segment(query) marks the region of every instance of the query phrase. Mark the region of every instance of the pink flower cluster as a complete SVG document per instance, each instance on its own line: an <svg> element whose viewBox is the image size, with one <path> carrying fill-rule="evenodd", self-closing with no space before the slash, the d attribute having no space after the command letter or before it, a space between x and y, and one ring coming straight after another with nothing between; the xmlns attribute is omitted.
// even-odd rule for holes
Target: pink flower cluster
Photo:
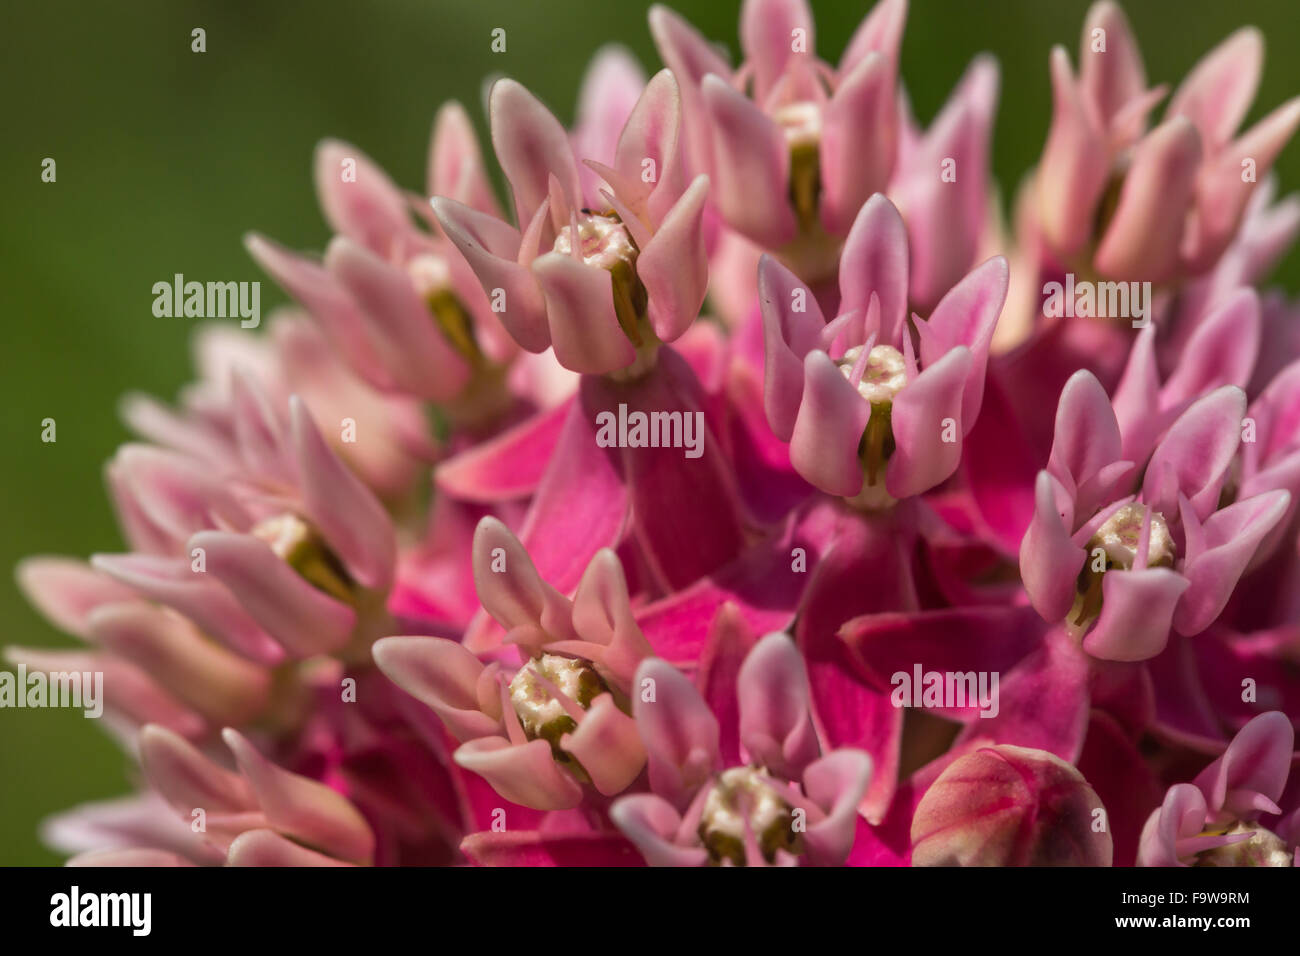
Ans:
<svg viewBox="0 0 1300 956"><path fill-rule="evenodd" d="M106 722L139 769L139 793L51 818L44 837L79 865L1293 865L1300 845L1300 785L1294 736L1300 716L1300 307L1256 285L1300 233L1300 199L1277 200L1269 168L1300 122L1300 98L1240 132L1263 67L1262 37L1245 28L1205 55L1152 121L1167 89L1148 86L1138 46L1118 5L1102 0L1087 14L1077 69L1061 47L1049 57L1053 110L1042 155L1003 222L989 168L999 68L979 57L927 130L913 120L898 69L906 0L878 0L835 66L820 60L805 0L745 0L738 68L673 10L653 7L649 27L666 68L651 78L620 48L603 49L589 69L570 130L518 81L497 79L487 100L491 150L510 190L500 205L470 119L457 103L438 111L423 192L404 192L353 145L326 141L316 153L316 189L334 237L319 260L251 235L247 249L299 304L272 317L269 335L209 327L195 339L200 378L173 407L137 396L124 409L140 441L121 448L106 471L127 549L121 555L29 558L17 574L31 601L86 649L6 652L31 672L103 671Z"/></svg>

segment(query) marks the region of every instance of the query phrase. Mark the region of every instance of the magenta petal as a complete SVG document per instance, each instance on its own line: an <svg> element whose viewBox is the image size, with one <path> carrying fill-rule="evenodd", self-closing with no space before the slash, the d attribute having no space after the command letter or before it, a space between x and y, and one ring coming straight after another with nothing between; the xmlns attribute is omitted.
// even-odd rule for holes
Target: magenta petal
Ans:
<svg viewBox="0 0 1300 956"><path fill-rule="evenodd" d="M670 348L661 348L654 371L627 384L589 377L581 385L582 412L594 423L601 413L616 416L625 404L629 414L638 412L646 416L681 413L684 425L689 421L697 437L691 448L659 447L627 447L620 449L619 459L630 507L632 533L657 583L666 590L684 586L732 561L746 543L746 522L733 470L710 419L706 398L692 369Z"/></svg>
<svg viewBox="0 0 1300 956"><path fill-rule="evenodd" d="M1236 503L1211 515L1204 525L1205 550L1188 558L1182 572L1191 585L1179 601L1173 620L1174 628L1184 635L1196 634L1208 627L1224 609L1236 585L1264 539L1288 511L1291 499L1289 492L1280 490L1263 493Z"/></svg>
<svg viewBox="0 0 1300 956"><path fill-rule="evenodd" d="M711 127L714 160L711 172L714 187L712 199L729 225L753 241L768 248L778 248L794 237L797 225L787 194L790 157L783 135L773 120L763 113L757 105L717 76L711 74L704 77L701 86L704 107Z"/></svg>
<svg viewBox="0 0 1300 956"><path fill-rule="evenodd" d="M392 581L396 554L394 530L387 511L366 485L344 465L325 442L302 401L293 395L290 400L293 445L299 466L300 489L306 513L351 574L363 587L384 591Z"/></svg>
<svg viewBox="0 0 1300 956"><path fill-rule="evenodd" d="M834 236L848 233L859 210L871 195L885 189L897 155L898 117L895 90L896 65L883 54L867 53L843 80L824 109L819 155L821 180L820 217L823 228Z"/></svg>
<svg viewBox="0 0 1300 956"><path fill-rule="evenodd" d="M698 316L708 287L708 264L702 223L709 186L708 177L701 176L696 178L673 206L667 210L661 224L636 260L637 274L646 289L649 321L659 339L667 343L678 339Z"/></svg>
<svg viewBox="0 0 1300 956"><path fill-rule="evenodd" d="M940 484L954 473L960 460L963 434L962 405L966 384L971 374L973 360L971 350L959 345L925 369L903 389L893 402L891 422L896 448L889 461L885 484L890 494L899 499L920 494Z"/></svg>
<svg viewBox="0 0 1300 956"><path fill-rule="evenodd" d="M439 489L463 501L488 504L527 497L535 491L553 454L573 402L567 399L555 407L539 413L489 439L478 443L436 465L434 477Z"/></svg>
<svg viewBox="0 0 1300 956"><path fill-rule="evenodd" d="M881 327L878 343L899 347L907 315L909 262L908 242L906 228L897 208L882 194L877 193L869 198L858 213L844 245L839 267L840 309L841 314L857 310L867 311L873 292L879 300Z"/></svg>
<svg viewBox="0 0 1300 956"><path fill-rule="evenodd" d="M756 639L754 633L735 604L729 602L724 604L708 626L708 639L699 655L696 684L711 711L718 720L720 730L719 747L724 766L741 765L740 738L741 718L737 684L739 672Z"/></svg>
<svg viewBox="0 0 1300 956"><path fill-rule="evenodd" d="M613 451L597 447L595 419L579 401L573 403L519 535L543 577L564 593L576 587L592 556L601 548L616 544L624 533L628 516L628 496Z"/></svg>
<svg viewBox="0 0 1300 956"><path fill-rule="evenodd" d="M805 380L803 394L790 441L791 463L803 478L829 494L851 497L861 492L864 478L858 456L858 446L870 416L870 406L844 376L824 351L816 350L808 353L804 361Z"/></svg>

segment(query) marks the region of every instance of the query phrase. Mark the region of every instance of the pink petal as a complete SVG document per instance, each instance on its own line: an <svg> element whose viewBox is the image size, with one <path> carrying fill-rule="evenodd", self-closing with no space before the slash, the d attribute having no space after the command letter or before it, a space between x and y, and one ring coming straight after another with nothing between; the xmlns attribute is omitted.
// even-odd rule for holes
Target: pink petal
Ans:
<svg viewBox="0 0 1300 956"><path fill-rule="evenodd" d="M454 758L458 765L483 777L506 800L539 810L563 810L580 806L584 792L579 784L555 763L549 742L537 739L525 744L513 745L503 737L483 737L463 744L455 751Z"/></svg>
<svg viewBox="0 0 1300 956"><path fill-rule="evenodd" d="M1227 469L1239 445L1241 424L1246 408L1245 394L1237 387L1225 386L1200 399L1189 407L1169 429L1148 463L1142 493L1145 502L1169 518L1177 513L1177 496L1182 493L1190 500L1198 519L1203 520L1215 510Z"/></svg>
<svg viewBox="0 0 1300 956"><path fill-rule="evenodd" d="M683 335L700 312L708 286L708 261L705 248L702 221L709 188L709 178L702 176L695 179L674 206L668 209L659 228L637 258L636 271L647 292L649 321L660 341L671 342Z"/></svg>
<svg viewBox="0 0 1300 956"><path fill-rule="evenodd" d="M438 109L435 119L429 153L426 187L428 196L445 196L488 215L499 216L498 205L488 177L472 122L459 102L448 101Z"/></svg>
<svg viewBox="0 0 1300 956"><path fill-rule="evenodd" d="M834 236L848 233L859 210L869 197L887 187L897 154L898 120L895 91L896 64L883 54L868 52L837 88L824 110L819 150L821 183L820 216L822 227Z"/></svg>
<svg viewBox="0 0 1300 956"><path fill-rule="evenodd" d="M188 548L202 548L208 571L229 588L249 615L293 656L306 657L338 650L349 641L356 618L355 612L349 607L312 586L261 541L250 536L221 532L202 532L189 539Z"/></svg>
<svg viewBox="0 0 1300 956"><path fill-rule="evenodd" d="M227 865L241 867L271 867L344 866L351 865L316 852L288 839L269 829L248 830L232 842L228 853Z"/></svg>
<svg viewBox="0 0 1300 956"><path fill-rule="evenodd" d="M1102 134L1071 71L1068 53L1059 45L1051 51L1050 67L1053 95L1053 113L1047 141L1035 174L1038 219L1045 238L1060 256L1070 256L1082 248L1092 237L1095 210L1104 190L1110 170L1110 161Z"/></svg>
<svg viewBox="0 0 1300 956"><path fill-rule="evenodd" d="M325 140L318 145L314 159L314 174L318 197L325 217L335 231L347 236L383 257L391 256L414 232L402 193L381 169L355 146L335 140Z"/></svg>
<svg viewBox="0 0 1300 956"><path fill-rule="evenodd" d="M1091 6L1083 27L1080 54L1081 69L1080 86L1083 94L1094 104L1100 119L1105 123L1123 107L1139 96L1146 88L1145 72L1137 43L1127 19L1119 6L1109 0ZM1105 38L1105 52L1093 52L1094 30L1102 30Z"/></svg>
<svg viewBox="0 0 1300 956"><path fill-rule="evenodd" d="M750 758L771 772L789 780L798 779L811 762L821 755L821 749L811 720L808 678L802 659L793 641L785 634L775 633L764 637L751 651L740 670L737 684L740 707L740 739Z"/></svg>
<svg viewBox="0 0 1300 956"><path fill-rule="evenodd" d="M683 810L700 786L721 767L718 722L690 681L674 668L659 659L651 658L643 662L637 672L633 712L647 754L650 785L654 792ZM653 699L646 699L652 687Z"/></svg>
<svg viewBox="0 0 1300 956"><path fill-rule="evenodd" d="M270 824L281 833L345 861L369 864L375 850L375 838L364 818L346 798L328 786L282 769L266 759L237 731L227 728L221 735L256 795L257 800Z"/></svg>
<svg viewBox="0 0 1300 956"><path fill-rule="evenodd" d="M406 271L383 260L346 237L340 236L331 242L325 258L326 266L352 294L372 330L372 340L382 361L399 389L431 401L446 401L457 395L469 380L471 369L467 362L438 330L435 317L416 291Z"/></svg>
<svg viewBox="0 0 1300 956"><path fill-rule="evenodd" d="M804 362L805 378L803 397L795 422L790 443L791 463L803 478L829 494L851 497L861 492L864 478L858 456L858 446L870 416L870 406L840 372L824 351L808 352Z"/></svg>
<svg viewBox="0 0 1300 956"><path fill-rule="evenodd" d="M493 83L489 97L491 137L498 160L513 191L517 220L521 226L529 221L548 196L550 176L556 176L570 209L582 206L577 163L564 128L543 104L524 87L514 80L503 78Z"/></svg>
<svg viewBox="0 0 1300 956"><path fill-rule="evenodd" d="M942 297L927 322L917 322L922 366L928 368L954 347L965 346L970 350L972 363L963 394L961 420L964 432L968 433L977 421L982 404L986 369L993 335L1006 298L1009 278L1007 260L997 255L980 264Z"/></svg>
<svg viewBox="0 0 1300 956"><path fill-rule="evenodd" d="M1198 134L1190 120L1178 117L1166 121L1146 136L1135 149L1132 164L1125 178L1116 210L1098 247L1094 262L1099 274L1111 279L1161 282L1170 278L1176 270L1186 214L1193 200L1197 173L1202 156Z"/></svg>
<svg viewBox="0 0 1300 956"><path fill-rule="evenodd" d="M86 637L86 621L89 614L101 605L134 599L136 593L134 589L93 568L87 562L77 559L49 556L32 556L19 561L15 571L17 582L24 595L45 617L62 630L80 637Z"/></svg>
<svg viewBox="0 0 1300 956"><path fill-rule="evenodd" d="M646 762L646 754L639 739L637 722L618 708L612 695L607 693L597 697L586 712L575 731L563 736L560 743L562 749L573 756L589 775L596 790L604 796L614 796L629 787L640 774Z"/></svg>
<svg viewBox="0 0 1300 956"><path fill-rule="evenodd" d="M908 244L906 228L898 211L886 197L876 193L863 205L849 232L841 257L839 274L840 278L841 314L858 309L866 311L873 292L879 300L881 320L880 344L899 346L906 322L908 295Z"/></svg>
<svg viewBox="0 0 1300 956"><path fill-rule="evenodd" d="M764 373L764 405L770 426L779 439L788 442L792 435L803 392L804 380L804 358L816 345L819 335L825 327L825 319L814 295L794 274L776 259L766 254L760 260L758 269L759 297L763 323L765 358Z"/></svg>
<svg viewBox="0 0 1300 956"><path fill-rule="evenodd" d="M1175 629L1186 635L1198 634L1212 623L1224 609L1238 581L1266 536L1282 519L1289 509L1291 498L1287 491L1277 490L1239 501L1211 515L1204 525L1206 549L1195 556L1188 556L1182 572L1191 585L1178 604L1173 620Z"/></svg>
<svg viewBox="0 0 1300 956"><path fill-rule="evenodd" d="M962 407L965 385L971 373L972 353L967 347L958 346L925 369L898 394L893 403L891 421L896 447L889 461L886 484L890 494L899 499L920 494L941 483L953 474L960 461L963 431ZM955 440L947 441L945 435L951 420Z"/></svg>
<svg viewBox="0 0 1300 956"><path fill-rule="evenodd" d="M293 395L290 400L293 445L299 466L301 493L306 512L353 578L368 589L385 590L391 582L396 558L393 525L384 507L359 478L343 464L325 442L302 401Z"/></svg>
<svg viewBox="0 0 1300 956"><path fill-rule="evenodd" d="M701 85L704 108L711 128L713 157L713 201L730 226L760 245L777 249L795 236L797 226L793 210L787 198L790 156L784 137L777 125L751 101L716 75L704 76Z"/></svg>
<svg viewBox="0 0 1300 956"><path fill-rule="evenodd" d="M483 679L484 666L473 654L454 641L429 637L386 637L376 642L372 651L375 663L385 675L402 689L432 709L456 739L461 742L500 733L501 698L493 686L486 688Z"/></svg>
<svg viewBox="0 0 1300 956"><path fill-rule="evenodd" d="M498 316L509 335L526 351L538 353L550 347L550 333L547 326L544 300L530 269L516 261L521 242L520 233L494 217L442 197L432 199L432 208L444 232L461 253L477 277L485 294L504 308Z"/></svg>
<svg viewBox="0 0 1300 956"><path fill-rule="evenodd" d="M215 723L231 722L244 723L258 716L268 702L270 686L270 672L231 653L204 638L189 621L147 602L135 601L102 606L87 617L87 627L96 643L132 662L194 709Z"/></svg>
<svg viewBox="0 0 1300 956"><path fill-rule="evenodd" d="M568 255L552 252L541 256L533 262L532 269L546 302L547 318L556 357L562 365L576 372L599 375L626 367L635 360L636 350L620 325L614 306L611 274L604 269L578 261Z"/></svg>
<svg viewBox="0 0 1300 956"><path fill-rule="evenodd" d="M1142 661L1158 655L1166 645L1175 608L1190 583L1184 576L1165 568L1147 568L1107 572L1102 580L1103 600L1101 613L1091 631L1084 637L1083 648L1089 654L1102 660L1119 661Z"/></svg>
<svg viewBox="0 0 1300 956"><path fill-rule="evenodd" d="M1178 87L1167 108L1168 116L1185 115L1196 125L1209 152L1213 153L1229 142L1245 117L1254 99L1262 70L1264 54L1263 34L1256 27L1244 27L1237 30L1201 58Z"/></svg>

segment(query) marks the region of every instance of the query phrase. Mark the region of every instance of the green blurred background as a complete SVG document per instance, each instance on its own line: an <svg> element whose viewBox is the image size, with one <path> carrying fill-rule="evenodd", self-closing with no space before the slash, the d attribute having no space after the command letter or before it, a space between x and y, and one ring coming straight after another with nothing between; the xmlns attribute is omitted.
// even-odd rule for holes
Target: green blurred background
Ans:
<svg viewBox="0 0 1300 956"><path fill-rule="evenodd" d="M629 46L650 72L660 67L646 28L646 0L368 0L226 0L206 3L183 0L10 0L0 32L0 79L5 93L0 308L4 531L0 545L0 643L73 646L27 606L11 580L14 563L30 553L85 554L122 548L102 487L101 465L127 436L116 415L117 398L131 389L171 397L190 376L188 340L194 320L154 318L151 285L180 272L204 280L264 280L241 248L241 234L255 228L296 248L321 249L329 237L316 206L309 175L313 145L325 135L355 142L409 189L423 188L427 140L435 107L449 97L466 103L482 130L481 83L488 73L506 73L522 81L569 122L585 64L599 46L613 40ZM1047 60L1051 44L1064 43L1076 59L1084 0L913 0L900 66L919 118L928 124L975 52L990 50L1002 64L1002 94L994 146L994 168L1007 195L1040 151L1049 115ZM36 837L37 821L54 810L126 791L126 763L114 744L75 710L1 710L0 715L0 865L57 863ZM1205 50L1244 22L1263 28L1270 53L1252 120L1300 90L1296 0L1135 0L1125 6L1141 42L1151 82L1176 82ZM869 3L814 2L819 53L834 62ZM678 0L673 5L735 54L738 0ZM1284 191L1300 187L1300 146L1292 145L1278 164ZM1275 278L1294 292L1300 275L1300 255L1292 251ZM262 315L284 298L269 280L263 283ZM489 35L496 26L507 30L507 53L492 54ZM192 54L190 30L207 30L207 53ZM40 422L57 419L58 442L42 444ZM40 182L41 160L57 160L57 183Z"/></svg>

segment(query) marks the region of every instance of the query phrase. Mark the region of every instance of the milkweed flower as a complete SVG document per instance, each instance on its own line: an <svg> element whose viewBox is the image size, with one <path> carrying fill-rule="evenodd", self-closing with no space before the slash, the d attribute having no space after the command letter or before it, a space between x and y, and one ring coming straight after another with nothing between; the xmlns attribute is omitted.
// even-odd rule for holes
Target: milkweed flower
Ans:
<svg viewBox="0 0 1300 956"><path fill-rule="evenodd" d="M1152 812L1143 829L1138 862L1140 866L1300 866L1300 848L1259 822L1261 816L1282 814L1277 803L1286 787L1294 745L1294 733L1290 719L1280 712L1270 712L1254 718L1240 730L1224 752L1189 783L1178 783L1169 789L1160 807Z"/></svg>
<svg viewBox="0 0 1300 956"><path fill-rule="evenodd" d="M908 241L902 218L888 200L877 194L861 208L840 259L840 314L827 323L809 289L784 267L769 258L759 267L766 353L764 403L773 433L790 443L791 463L799 474L821 490L876 509L936 487L956 470L963 440L979 416L989 346L1008 286L1006 260L996 256L971 272L940 301L928 320L913 318L920 349L915 349L907 320L908 282Z"/></svg>
<svg viewBox="0 0 1300 956"><path fill-rule="evenodd" d="M805 281L813 283L833 275L840 245L867 197L886 188L895 165L899 132L897 89L898 51L907 10L905 0L882 0L856 30L836 68L816 58L813 17L804 0L746 0L741 9L740 36L745 62L734 72L720 54L682 18L664 6L651 7L650 27L660 54L680 82L692 170L709 173L715 186L712 201L729 227L782 258Z"/></svg>
<svg viewBox="0 0 1300 956"><path fill-rule="evenodd" d="M852 846L857 822L857 806L868 786L871 759L859 750L839 749L823 754L809 711L810 687L801 656L788 636L774 633L753 644L735 676L735 701L723 700L716 713L684 675L657 657L643 661L635 674L639 691L632 707L647 755L651 793L622 796L610 808L611 818L653 866L843 864Z"/></svg>
<svg viewBox="0 0 1300 956"><path fill-rule="evenodd" d="M1256 184L1300 124L1300 98L1285 103L1242 134L1236 132L1253 99L1263 64L1263 39L1258 30L1243 27L1202 58L1172 96L1163 121L1148 133L1147 116L1165 94L1165 87L1147 88L1142 58L1125 16L1116 4L1104 0L1091 7L1083 27L1079 76L1075 78L1063 47L1052 50L1051 69L1054 101L1052 124L1035 179L1040 229L1057 258L1068 263L1083 255L1101 277L1165 282L1184 274L1198 274L1210 268L1234 236Z"/></svg>
<svg viewBox="0 0 1300 956"><path fill-rule="evenodd" d="M1217 618L1264 538L1288 511L1290 493L1274 489L1222 506L1221 497L1240 439L1246 399L1239 388L1227 385L1197 400L1172 424L1147 461L1140 485L1136 480L1137 464L1120 458L1123 439L1110 401L1094 376L1082 369L1068 381L1057 410L1056 437L1047 469L1035 478L1035 512L1020 549L1020 569L1030 601L1047 621L1065 621L1089 655L1108 661L1138 661L1154 657L1164 648L1171 628L1184 635L1199 633Z"/></svg>
<svg viewBox="0 0 1300 956"><path fill-rule="evenodd" d="M441 225L471 267L511 336L525 351L541 352L552 346L559 363L574 371L599 375L626 369L661 343L676 340L697 317L708 284L702 214L709 181L703 175L686 184L679 153L680 102L676 80L666 70L651 79L621 132L612 166L581 156L608 187L586 194L573 144L557 119L519 83L505 78L493 84L489 105L493 144L512 191L518 228L450 197L435 197L432 208Z"/></svg>
<svg viewBox="0 0 1300 956"><path fill-rule="evenodd" d="M651 651L632 616L622 567L612 551L600 551L589 565L571 601L542 580L518 540L499 521L485 517L476 531L474 546L475 579L483 606L506 631L506 641L519 647L521 665L510 670L497 660L486 664L455 640L417 637L387 637L374 645L375 662L394 682L432 709L461 744L454 754L457 764L484 777L505 799L540 810L570 809L583 803L587 785L606 797L624 790L640 772L646 760L627 709L636 664Z"/></svg>

